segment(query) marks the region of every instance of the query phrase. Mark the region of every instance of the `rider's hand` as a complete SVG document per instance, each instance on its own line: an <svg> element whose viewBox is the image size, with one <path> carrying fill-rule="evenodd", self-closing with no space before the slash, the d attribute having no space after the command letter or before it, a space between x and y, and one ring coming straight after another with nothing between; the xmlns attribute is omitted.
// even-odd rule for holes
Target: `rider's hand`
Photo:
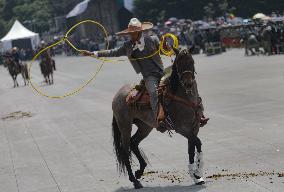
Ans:
<svg viewBox="0 0 284 192"><path fill-rule="evenodd" d="M91 52L86 50L82 50L84 51L81 51L81 54L85 56L93 56L97 57L97 52L95 51L96 52Z"/></svg>
<svg viewBox="0 0 284 192"><path fill-rule="evenodd" d="M171 48L168 42L166 41L164 41L163 46L164 50L169 51L171 50Z"/></svg>

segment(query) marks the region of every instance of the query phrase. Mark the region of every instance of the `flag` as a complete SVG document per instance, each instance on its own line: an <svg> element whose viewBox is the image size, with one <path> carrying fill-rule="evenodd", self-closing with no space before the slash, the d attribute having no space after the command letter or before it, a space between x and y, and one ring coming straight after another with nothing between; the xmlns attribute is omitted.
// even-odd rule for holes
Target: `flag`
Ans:
<svg viewBox="0 0 284 192"><path fill-rule="evenodd" d="M89 4L90 0L85 0L75 6L67 15L66 18L74 17L79 15L83 13L87 8L88 6L88 2Z"/></svg>

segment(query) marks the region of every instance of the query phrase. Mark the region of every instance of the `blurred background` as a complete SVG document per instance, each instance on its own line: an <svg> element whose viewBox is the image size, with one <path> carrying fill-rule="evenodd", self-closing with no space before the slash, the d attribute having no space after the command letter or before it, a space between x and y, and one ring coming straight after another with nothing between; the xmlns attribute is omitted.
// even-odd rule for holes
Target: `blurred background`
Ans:
<svg viewBox="0 0 284 192"><path fill-rule="evenodd" d="M225 48L235 47L239 48L246 47L245 54L250 55L261 53L269 55L274 54L278 54L283 52L283 23L284 1L280 0L252 0L248 1L244 0L170 0L64 0L60 1L52 0L0 0L0 34L1 40L0 49L2 53L8 51L13 47L20 48L22 60L27 60L31 59L35 52L40 46L40 42L43 41L48 45L57 41L62 38L68 29L75 24L82 20L91 19L99 22L108 30L110 45L109 49L120 45L124 37L115 37L115 33L127 27L130 18L136 17L143 21L148 21L153 22L155 26L151 33L155 33L159 36L169 32L178 36L181 45L190 46L195 45L196 48L195 53L205 53L209 55L225 51ZM100 28L91 24L80 25L70 36L69 40L80 48L94 51L105 48L105 38ZM63 43L54 50L54 54L76 55L77 53L68 46ZM254 40L248 42L249 38ZM259 50L262 46L263 50Z"/></svg>

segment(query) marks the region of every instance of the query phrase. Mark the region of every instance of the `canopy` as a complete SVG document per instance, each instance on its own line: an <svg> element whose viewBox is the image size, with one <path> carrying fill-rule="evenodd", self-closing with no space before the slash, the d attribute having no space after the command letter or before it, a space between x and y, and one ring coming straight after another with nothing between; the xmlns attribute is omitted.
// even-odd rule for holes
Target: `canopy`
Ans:
<svg viewBox="0 0 284 192"><path fill-rule="evenodd" d="M13 44L13 41L20 40L26 40L30 39L31 46L34 50L36 47L40 42L39 34L31 31L26 28L17 20L16 20L9 32L0 40L1 42L1 50L4 51L12 48Z"/></svg>
<svg viewBox="0 0 284 192"><path fill-rule="evenodd" d="M267 17L265 14L261 13L258 13L254 15L253 18L254 19L263 19Z"/></svg>

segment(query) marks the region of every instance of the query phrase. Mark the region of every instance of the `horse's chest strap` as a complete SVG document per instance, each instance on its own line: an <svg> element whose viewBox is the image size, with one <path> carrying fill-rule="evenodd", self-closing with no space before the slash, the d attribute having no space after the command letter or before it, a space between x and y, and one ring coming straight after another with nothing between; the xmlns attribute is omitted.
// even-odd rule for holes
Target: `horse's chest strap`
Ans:
<svg viewBox="0 0 284 192"><path fill-rule="evenodd" d="M171 93L169 93L168 92L167 97L173 101L175 101L183 104L188 107L196 109L200 106L200 104L193 102L191 102L187 100L175 95Z"/></svg>

